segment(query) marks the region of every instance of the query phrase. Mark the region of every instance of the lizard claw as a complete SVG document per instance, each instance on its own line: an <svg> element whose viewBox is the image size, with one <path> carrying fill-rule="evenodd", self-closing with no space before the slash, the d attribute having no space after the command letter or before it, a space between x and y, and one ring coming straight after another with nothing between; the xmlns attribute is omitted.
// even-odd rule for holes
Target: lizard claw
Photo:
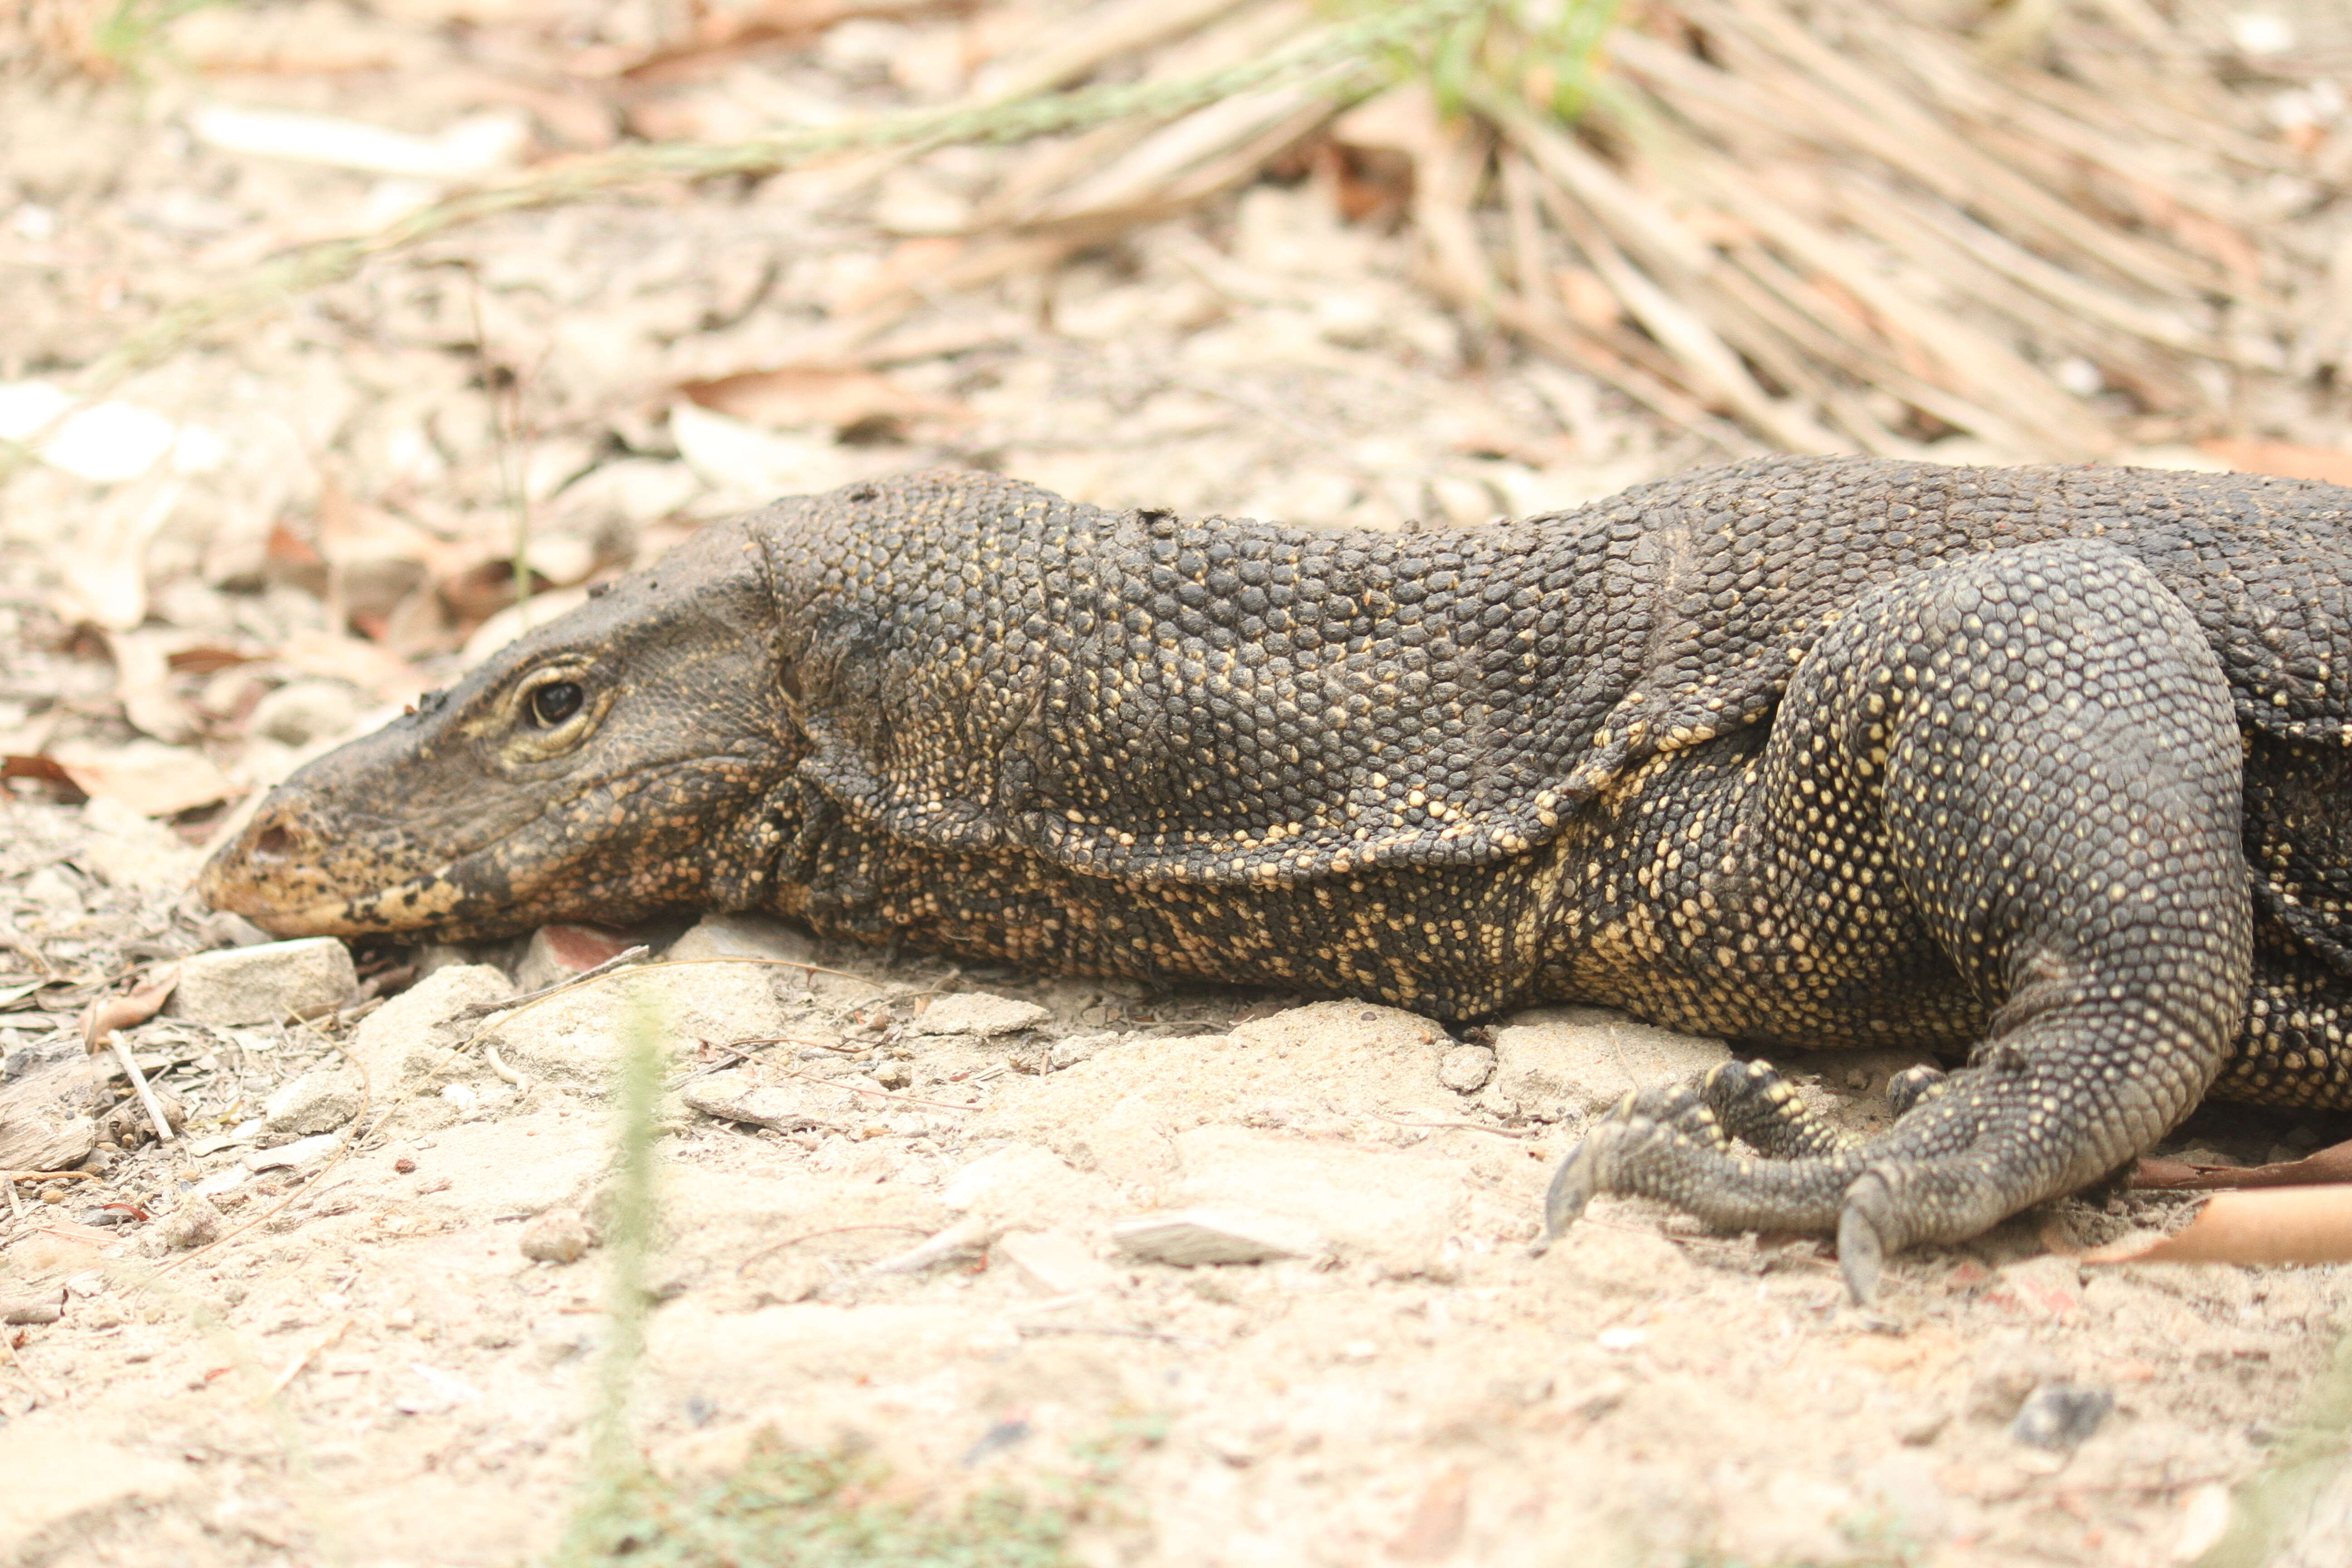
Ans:
<svg viewBox="0 0 2352 1568"><path fill-rule="evenodd" d="M1543 1233L1530 1247L1530 1256L1541 1257L1583 1213L1598 1188L1602 1152L1601 1147L1608 1131L1604 1127L1580 1142L1563 1160L1549 1185L1545 1200Z"/></svg>
<svg viewBox="0 0 2352 1568"><path fill-rule="evenodd" d="M1858 1307L1869 1304L1876 1293L1885 1256L1901 1246L1901 1238L1894 1212L1894 1197L1886 1177L1877 1169L1866 1170L1847 1190L1838 1223L1837 1256L1852 1302Z"/></svg>

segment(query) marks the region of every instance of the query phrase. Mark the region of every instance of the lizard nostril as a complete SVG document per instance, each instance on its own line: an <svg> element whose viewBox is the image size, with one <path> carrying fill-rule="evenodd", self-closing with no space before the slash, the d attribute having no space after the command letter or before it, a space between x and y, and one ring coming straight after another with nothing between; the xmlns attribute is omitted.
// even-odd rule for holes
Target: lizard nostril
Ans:
<svg viewBox="0 0 2352 1568"><path fill-rule="evenodd" d="M265 830L254 840L252 857L257 860L280 860L291 858L295 848L293 837L283 825L273 825Z"/></svg>

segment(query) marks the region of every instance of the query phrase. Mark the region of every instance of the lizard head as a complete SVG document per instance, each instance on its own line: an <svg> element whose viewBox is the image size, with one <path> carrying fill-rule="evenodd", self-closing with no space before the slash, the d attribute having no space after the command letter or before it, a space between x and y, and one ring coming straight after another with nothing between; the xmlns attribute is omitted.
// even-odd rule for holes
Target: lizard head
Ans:
<svg viewBox="0 0 2352 1568"><path fill-rule="evenodd" d="M206 900L280 936L426 931L458 939L507 935L559 918L627 921L677 906L736 907L737 884L761 878L796 826L789 782L802 745L786 712L769 569L755 539L740 523L711 527L664 559L499 651L447 692L429 695L406 715L307 764L277 787L205 867L197 884Z"/></svg>

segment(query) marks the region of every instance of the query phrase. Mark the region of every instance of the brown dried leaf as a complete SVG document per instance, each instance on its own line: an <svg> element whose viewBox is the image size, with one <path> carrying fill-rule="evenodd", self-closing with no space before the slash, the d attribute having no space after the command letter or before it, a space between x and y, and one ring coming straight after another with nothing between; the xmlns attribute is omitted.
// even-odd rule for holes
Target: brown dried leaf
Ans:
<svg viewBox="0 0 2352 1568"><path fill-rule="evenodd" d="M2352 1141L2327 1147L2302 1159L2251 1167L2221 1166L2185 1161L2143 1158L2136 1167L2130 1182L2133 1188L2155 1190L2200 1190L2314 1185L2352 1183Z"/></svg>
<svg viewBox="0 0 2352 1568"><path fill-rule="evenodd" d="M2289 442L2239 438L2216 438L2198 442L2199 449L2227 462L2236 471L2324 481L2342 485L2352 485L2352 452L2342 448L2310 447Z"/></svg>
<svg viewBox="0 0 2352 1568"><path fill-rule="evenodd" d="M53 792L63 799L63 804L77 805L87 799L89 795L60 763L49 756L11 753L0 759L0 780L23 778L43 782L53 786Z"/></svg>
<svg viewBox="0 0 2352 1568"><path fill-rule="evenodd" d="M842 431L881 424L897 426L920 419L964 419L971 416L961 404L908 391L882 374L866 369L794 365L685 384L678 390L698 405L751 423L780 428L800 428L821 426Z"/></svg>
<svg viewBox="0 0 2352 1568"><path fill-rule="evenodd" d="M295 633L279 652L278 662L303 673L340 680L369 691L384 701L408 700L425 688L426 682L408 662L368 642L323 631L307 630Z"/></svg>
<svg viewBox="0 0 2352 1568"><path fill-rule="evenodd" d="M2120 1242L2086 1253L2084 1261L2095 1263L2154 1261L2222 1262L2249 1265L2352 1261L2352 1190L2342 1186L2301 1186L2217 1194L2182 1231L2157 1238Z"/></svg>
<svg viewBox="0 0 2352 1568"><path fill-rule="evenodd" d="M109 797L146 816L168 816L227 799L244 792L201 751L144 740L108 750L77 747L56 757L71 782L88 795Z"/></svg>
<svg viewBox="0 0 2352 1568"><path fill-rule="evenodd" d="M208 643L181 648L168 655L166 660L169 668L176 672L209 676L224 669L253 662L260 656L250 652Z"/></svg>
<svg viewBox="0 0 2352 1568"><path fill-rule="evenodd" d="M181 965L175 963L152 973L148 980L127 993L112 997L94 997L82 1015L81 1028L86 1048L93 1053L102 1047L111 1032L141 1024L154 1016L175 988L181 976Z"/></svg>

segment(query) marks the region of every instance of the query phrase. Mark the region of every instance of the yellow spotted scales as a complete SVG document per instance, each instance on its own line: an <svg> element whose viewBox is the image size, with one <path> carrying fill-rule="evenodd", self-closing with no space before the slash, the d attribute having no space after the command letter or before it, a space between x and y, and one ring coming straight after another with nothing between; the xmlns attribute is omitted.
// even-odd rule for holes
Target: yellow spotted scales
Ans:
<svg viewBox="0 0 2352 1568"><path fill-rule="evenodd" d="M827 933L1084 973L1273 984L1469 1019L1543 999L1580 999L1755 1045L1931 1047L1967 1065L1906 1078L1894 1126L1854 1142L1813 1121L1770 1069L1750 1063L1632 1097L1564 1164L1549 1204L1555 1231L1597 1191L1645 1192L1726 1225L1834 1232L1858 1293L1893 1248L1972 1234L2026 1205L2089 1184L2146 1148L2203 1097L2352 1107L2352 492L2315 482L2108 468L1965 469L1858 458L1782 458L1679 475L1574 510L1487 526L1378 533L1101 510L988 473L926 472L786 501L719 527L498 656L411 715L306 767L276 792L205 873L210 899L278 932L502 934L562 917L627 921L672 908L772 909Z"/></svg>

